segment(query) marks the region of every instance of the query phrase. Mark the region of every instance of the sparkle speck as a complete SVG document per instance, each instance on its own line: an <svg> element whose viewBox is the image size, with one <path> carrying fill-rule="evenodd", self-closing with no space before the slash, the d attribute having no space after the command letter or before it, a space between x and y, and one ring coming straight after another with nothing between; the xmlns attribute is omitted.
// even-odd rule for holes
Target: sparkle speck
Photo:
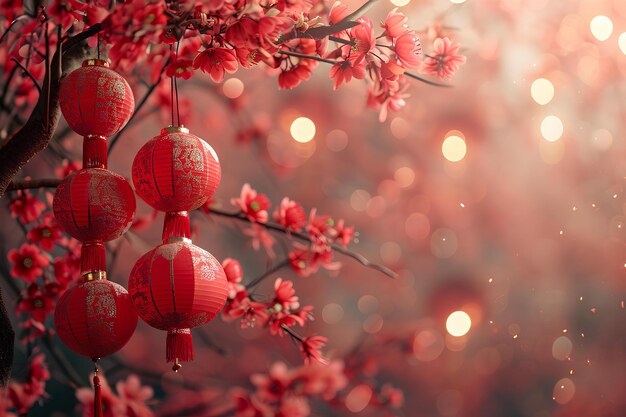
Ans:
<svg viewBox="0 0 626 417"><path fill-rule="evenodd" d="M566 333L569 331L567 329L563 329L562 332L562 333Z"/></svg>
<svg viewBox="0 0 626 417"><path fill-rule="evenodd" d="M491 283L493 282L493 278L489 278L488 282Z"/></svg>
<svg viewBox="0 0 626 417"><path fill-rule="evenodd" d="M465 208L465 207L464 203L460 203L460 207Z"/></svg>

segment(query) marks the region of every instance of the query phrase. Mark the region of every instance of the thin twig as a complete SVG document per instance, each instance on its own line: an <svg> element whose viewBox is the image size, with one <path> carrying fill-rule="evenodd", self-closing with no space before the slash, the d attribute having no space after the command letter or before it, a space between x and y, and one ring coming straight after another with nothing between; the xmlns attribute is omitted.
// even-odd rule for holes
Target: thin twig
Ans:
<svg viewBox="0 0 626 417"><path fill-rule="evenodd" d="M16 63L16 65L20 67L25 75L29 77L37 89L40 95L42 92L42 90L37 81L32 75L17 59L13 57L11 60L12 61Z"/></svg>
<svg viewBox="0 0 626 417"><path fill-rule="evenodd" d="M289 259L286 259L278 263L272 268L271 268L264 273L260 276L255 279L244 287L248 290L254 287L264 280L266 278L275 273L279 270L289 265Z"/></svg>
<svg viewBox="0 0 626 417"><path fill-rule="evenodd" d="M62 180L58 179L41 179L37 180L20 180L12 181L8 186L6 191L14 191L27 189L50 188L56 188L60 184Z"/></svg>
<svg viewBox="0 0 626 417"><path fill-rule="evenodd" d="M350 14L343 19L342 18L341 22L348 21L352 21L360 17L366 13L378 0L369 0L365 3L354 12Z"/></svg>
<svg viewBox="0 0 626 417"><path fill-rule="evenodd" d="M387 267L371 262L363 256L337 244L332 244L331 247L334 251L338 252L355 260L367 267L376 270L385 274L392 278L396 278L397 274ZM291 231L288 231L280 225L272 223L253 223L268 229L287 234L300 240L311 242L311 238L307 235L303 233ZM239 212L234 213L225 211L215 208L211 208L210 212L216 215L236 219L243 222L252 223L246 216Z"/></svg>
<svg viewBox="0 0 626 417"><path fill-rule="evenodd" d="M326 63L333 64L337 64L337 62L335 61L316 56L303 54L296 52L280 50L278 53L285 55L297 57L301 58L314 60Z"/></svg>
<svg viewBox="0 0 626 417"><path fill-rule="evenodd" d="M404 75L427 84L434 86L448 88L454 87L452 85L439 83L425 79L414 74L413 73L405 72Z"/></svg>

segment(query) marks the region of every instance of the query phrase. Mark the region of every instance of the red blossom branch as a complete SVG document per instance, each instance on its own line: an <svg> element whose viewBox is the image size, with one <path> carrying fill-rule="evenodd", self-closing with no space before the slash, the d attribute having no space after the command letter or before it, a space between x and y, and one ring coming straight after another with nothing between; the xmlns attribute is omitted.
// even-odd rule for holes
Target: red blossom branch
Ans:
<svg viewBox="0 0 626 417"><path fill-rule="evenodd" d="M264 228L285 234L307 242L312 242L311 238L304 233L287 230L283 227L277 224L269 222L265 223L251 222L245 215L240 212L229 212L211 207L210 212L219 216L232 218L241 221L255 224ZM378 271L392 278L397 278L397 274L390 269L382 265L371 262L367 258L340 245L336 244L332 244L331 247L334 251L338 252L355 260L364 266Z"/></svg>

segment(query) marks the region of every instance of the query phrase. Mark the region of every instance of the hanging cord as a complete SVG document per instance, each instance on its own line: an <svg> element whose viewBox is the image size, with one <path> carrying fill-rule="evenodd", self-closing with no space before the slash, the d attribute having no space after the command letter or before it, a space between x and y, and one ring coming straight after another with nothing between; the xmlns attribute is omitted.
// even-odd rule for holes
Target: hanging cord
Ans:
<svg viewBox="0 0 626 417"><path fill-rule="evenodd" d="M94 410L93 417L103 417L102 400L100 379L98 375L97 359L95 359L94 362L95 367L94 370L93 382L94 392Z"/></svg>
<svg viewBox="0 0 626 417"><path fill-rule="evenodd" d="M98 32L97 35L97 59L100 60L100 47L101 49L100 40L100 32Z"/></svg>
<svg viewBox="0 0 626 417"><path fill-rule="evenodd" d="M177 82L177 78L175 76L174 79L175 96L176 104L176 110L178 126L182 126L181 124L180 115L179 102L179 98ZM180 42L177 42L176 49L176 53L175 58L178 63L178 53Z"/></svg>
<svg viewBox="0 0 626 417"><path fill-rule="evenodd" d="M171 126L175 126L174 107L174 98L175 82L175 78L173 74L170 78L171 96ZM173 49L173 47L170 43L170 56L172 55Z"/></svg>

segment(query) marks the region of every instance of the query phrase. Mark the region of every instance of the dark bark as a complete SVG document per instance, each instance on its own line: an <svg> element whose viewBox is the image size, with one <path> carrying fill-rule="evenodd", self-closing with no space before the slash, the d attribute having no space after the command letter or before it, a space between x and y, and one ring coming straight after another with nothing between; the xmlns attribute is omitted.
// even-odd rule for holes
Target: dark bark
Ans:
<svg viewBox="0 0 626 417"><path fill-rule="evenodd" d="M50 71L46 73L42 87L43 92L40 96L31 115L22 128L14 134L0 150L0 165L1 169L0 176L0 199L4 194L11 180L32 157L47 147L56 129L61 114L59 102L59 88L62 75L76 68L86 56L87 52L86 46L82 44L84 40L101 30L101 24L96 24L85 31L70 38L55 53L51 60ZM50 81L50 89L46 88Z"/></svg>
<svg viewBox="0 0 626 417"><path fill-rule="evenodd" d="M83 41L101 30L101 24L96 24L85 31L70 38L55 52L44 78L43 88L35 107L29 118L21 129L12 136L0 150L0 198L3 197L11 180L32 157L46 148L54 133L60 117L59 91L61 76L77 67L86 56L88 50ZM14 346L15 332L12 328L0 289L0 387L5 387L11 374Z"/></svg>
<svg viewBox="0 0 626 417"><path fill-rule="evenodd" d="M8 316L4 303L2 291L0 287L0 388L6 387L9 379L13 359L15 334Z"/></svg>

